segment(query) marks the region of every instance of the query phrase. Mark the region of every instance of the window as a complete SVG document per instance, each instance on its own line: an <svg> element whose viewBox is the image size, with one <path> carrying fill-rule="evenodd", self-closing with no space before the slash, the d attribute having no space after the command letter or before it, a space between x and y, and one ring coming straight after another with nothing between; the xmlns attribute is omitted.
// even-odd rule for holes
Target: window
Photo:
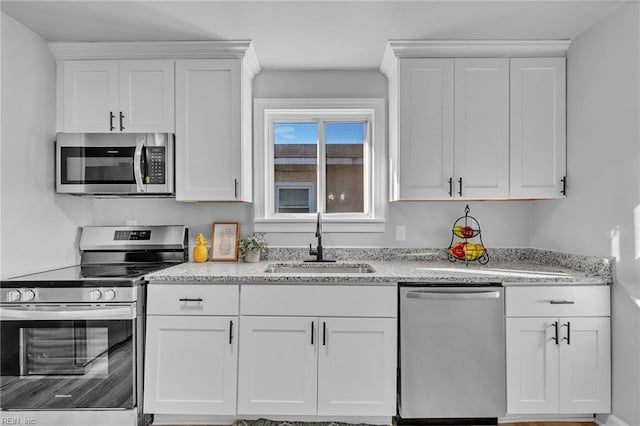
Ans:
<svg viewBox="0 0 640 426"><path fill-rule="evenodd" d="M315 222L316 212L323 212L323 230L330 232L384 231L385 184L384 101L375 99L371 100L278 100L261 99L255 101L256 130L254 151L256 155L255 180L255 221L257 230L279 232L304 232L308 222Z"/></svg>

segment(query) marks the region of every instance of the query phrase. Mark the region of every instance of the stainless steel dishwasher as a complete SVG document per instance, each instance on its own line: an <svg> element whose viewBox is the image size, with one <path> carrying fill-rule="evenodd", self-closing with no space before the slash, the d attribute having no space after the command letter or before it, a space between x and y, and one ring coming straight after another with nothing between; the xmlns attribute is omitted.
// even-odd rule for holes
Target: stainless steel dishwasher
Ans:
<svg viewBox="0 0 640 426"><path fill-rule="evenodd" d="M500 284L480 285L454 285L450 286L408 283L399 283L400 330L399 355L399 424L408 419L429 419L434 423L456 420L455 424L496 424L498 418L506 414L505 358L505 326L503 288Z"/></svg>

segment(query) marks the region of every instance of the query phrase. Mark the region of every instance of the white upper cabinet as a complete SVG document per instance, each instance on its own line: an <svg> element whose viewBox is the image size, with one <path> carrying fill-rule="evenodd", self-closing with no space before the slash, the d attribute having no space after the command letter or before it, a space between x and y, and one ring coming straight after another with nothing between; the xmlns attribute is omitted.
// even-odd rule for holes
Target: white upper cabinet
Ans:
<svg viewBox="0 0 640 426"><path fill-rule="evenodd" d="M64 107L63 116L63 128L59 131L72 132L110 132L115 130L119 113L118 72L118 61L66 61L62 64L63 70L63 89L62 102Z"/></svg>
<svg viewBox="0 0 640 426"><path fill-rule="evenodd" d="M390 41L381 66L389 81L389 136L390 200L556 198L564 196L566 160L565 116L565 78L564 57L569 43L565 41L498 42L484 41Z"/></svg>
<svg viewBox="0 0 640 426"><path fill-rule="evenodd" d="M424 59L408 58L400 60L398 88L400 101L398 105L398 133L390 136L396 149L395 154L399 159L396 171L398 178L398 199L448 198L454 171L454 130L453 126L454 114L454 62L450 59Z"/></svg>
<svg viewBox="0 0 640 426"><path fill-rule="evenodd" d="M246 178L252 160L250 135L244 134L243 127L251 128L251 83L243 78L243 65L241 59L212 59L210 60L181 60L176 63L176 197L177 201L251 201L251 179Z"/></svg>
<svg viewBox="0 0 640 426"><path fill-rule="evenodd" d="M120 111L122 115L122 131L131 132L147 132L170 133L174 132L174 61L162 60L132 60L130 61L121 61L119 74L120 82Z"/></svg>
<svg viewBox="0 0 640 426"><path fill-rule="evenodd" d="M566 102L565 58L518 58L511 60L511 191L512 197L535 198L559 198L565 196L566 172Z"/></svg>
<svg viewBox="0 0 640 426"><path fill-rule="evenodd" d="M507 59L455 59L455 157L455 173L457 196L472 198L506 198L509 194L509 64Z"/></svg>
<svg viewBox="0 0 640 426"><path fill-rule="evenodd" d="M62 71L62 97L58 100L62 105L62 127L60 131L93 133L174 132L174 60L140 60L122 61L112 60L94 61L94 60L62 61L59 67Z"/></svg>

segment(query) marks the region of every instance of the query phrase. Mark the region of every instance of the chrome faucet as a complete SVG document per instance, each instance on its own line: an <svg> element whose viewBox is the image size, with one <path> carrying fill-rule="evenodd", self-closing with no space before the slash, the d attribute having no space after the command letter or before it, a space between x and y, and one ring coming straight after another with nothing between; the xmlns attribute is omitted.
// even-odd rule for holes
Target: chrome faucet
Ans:
<svg viewBox="0 0 640 426"><path fill-rule="evenodd" d="M317 216L316 231L315 236L317 239L317 245L314 250L311 243L309 246L309 254L316 257L316 259L305 260L305 262L335 262L335 260L328 260L323 258L322 233L322 229L321 212L317 212Z"/></svg>

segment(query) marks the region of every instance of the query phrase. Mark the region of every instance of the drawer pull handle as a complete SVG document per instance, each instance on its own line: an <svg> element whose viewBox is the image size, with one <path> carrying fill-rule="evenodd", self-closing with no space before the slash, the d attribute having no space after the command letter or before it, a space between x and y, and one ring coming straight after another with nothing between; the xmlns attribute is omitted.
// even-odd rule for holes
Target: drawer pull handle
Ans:
<svg viewBox="0 0 640 426"><path fill-rule="evenodd" d="M201 302L204 300L201 298L180 298L179 301L184 302Z"/></svg>
<svg viewBox="0 0 640 426"><path fill-rule="evenodd" d="M229 338L229 342L230 346L232 344L233 336L233 321L230 321Z"/></svg>
<svg viewBox="0 0 640 426"><path fill-rule="evenodd" d="M314 321L312 321L311 324L311 345L314 345Z"/></svg>
<svg viewBox="0 0 640 426"><path fill-rule="evenodd" d="M549 304L575 304L575 302L574 301L564 300L550 300Z"/></svg>
<svg viewBox="0 0 640 426"><path fill-rule="evenodd" d="M557 346L559 343L559 334L558 325L558 321L555 321L552 325L554 328L554 337L551 338L555 343Z"/></svg>

